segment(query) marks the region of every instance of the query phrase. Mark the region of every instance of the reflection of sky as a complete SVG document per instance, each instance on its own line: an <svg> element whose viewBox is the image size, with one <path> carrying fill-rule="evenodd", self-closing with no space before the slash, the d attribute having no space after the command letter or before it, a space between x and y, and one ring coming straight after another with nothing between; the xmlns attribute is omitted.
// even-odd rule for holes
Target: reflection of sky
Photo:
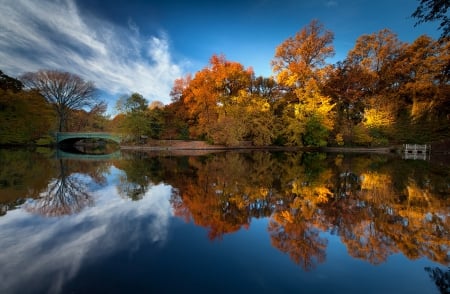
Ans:
<svg viewBox="0 0 450 294"><path fill-rule="evenodd" d="M95 261L127 247L139 248L140 242L148 242L164 244L168 233L169 225L169 220L173 213L169 200L171 187L164 185L152 186L142 200L135 202L119 197L115 185L108 185L91 193L96 206L84 208L79 214L68 216L49 218L33 215L20 209L11 211L5 216L0 219L0 293L17 293L19 289L23 290L23 281L32 281L28 288L30 292L47 291L54 293L58 292L65 283L76 275L82 264ZM43 289L44 285L50 285L52 289ZM114 181L114 176L107 179Z"/></svg>

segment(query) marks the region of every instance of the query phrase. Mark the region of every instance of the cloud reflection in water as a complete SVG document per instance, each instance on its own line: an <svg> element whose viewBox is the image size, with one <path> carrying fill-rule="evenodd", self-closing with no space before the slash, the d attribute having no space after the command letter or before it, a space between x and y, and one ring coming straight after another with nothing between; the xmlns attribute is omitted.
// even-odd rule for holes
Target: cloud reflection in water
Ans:
<svg viewBox="0 0 450 294"><path fill-rule="evenodd" d="M167 237L170 219L173 213L169 200L172 187L163 184L150 187L144 198L137 202L119 197L116 186L109 186L92 193L95 200L96 205L85 209L78 214L67 216L49 218L31 214L19 209L12 211L6 216L0 219L0 255L0 293L15 293L23 290L23 281L30 281L29 292L44 292L57 293L61 290L63 285L77 274L83 263L96 263L101 259L124 249L137 249L144 242L149 241L153 243L164 244ZM51 289L46 289L47 285L51 285Z"/></svg>

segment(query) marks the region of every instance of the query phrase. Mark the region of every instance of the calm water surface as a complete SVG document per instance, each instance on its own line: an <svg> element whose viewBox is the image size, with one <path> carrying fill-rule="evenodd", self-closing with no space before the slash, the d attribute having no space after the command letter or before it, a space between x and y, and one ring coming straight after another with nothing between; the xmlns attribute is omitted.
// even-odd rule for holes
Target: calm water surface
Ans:
<svg viewBox="0 0 450 294"><path fill-rule="evenodd" d="M125 153L113 158L58 158L48 150L0 150L0 293L409 293L449 293L450 237L450 171L447 164L438 161L404 160L395 156L323 154L313 153L226 152L199 156L181 156L172 154Z"/></svg>

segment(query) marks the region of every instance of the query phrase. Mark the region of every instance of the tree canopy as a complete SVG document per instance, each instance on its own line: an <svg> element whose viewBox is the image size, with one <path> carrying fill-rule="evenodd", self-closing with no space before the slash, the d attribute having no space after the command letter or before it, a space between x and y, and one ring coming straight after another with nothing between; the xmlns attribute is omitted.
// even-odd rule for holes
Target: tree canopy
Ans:
<svg viewBox="0 0 450 294"><path fill-rule="evenodd" d="M96 94L96 89L93 82L83 80L83 79L76 74L54 70L42 70L35 72L28 72L21 76L21 80L27 88L37 90L55 109L58 115L59 123L58 131L65 131L67 121L72 111L94 106L98 102L98 98Z"/></svg>

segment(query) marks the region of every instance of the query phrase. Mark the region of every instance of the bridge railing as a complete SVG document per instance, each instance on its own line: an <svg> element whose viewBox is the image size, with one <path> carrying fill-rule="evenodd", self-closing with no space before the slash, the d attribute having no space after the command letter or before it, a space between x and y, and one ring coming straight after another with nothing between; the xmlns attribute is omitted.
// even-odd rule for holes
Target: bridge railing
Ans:
<svg viewBox="0 0 450 294"><path fill-rule="evenodd" d="M56 139L57 143L62 142L63 140L80 138L81 139L93 138L106 139L112 140L116 142L120 143L122 139L122 137L120 134L104 132L57 132L56 135Z"/></svg>

